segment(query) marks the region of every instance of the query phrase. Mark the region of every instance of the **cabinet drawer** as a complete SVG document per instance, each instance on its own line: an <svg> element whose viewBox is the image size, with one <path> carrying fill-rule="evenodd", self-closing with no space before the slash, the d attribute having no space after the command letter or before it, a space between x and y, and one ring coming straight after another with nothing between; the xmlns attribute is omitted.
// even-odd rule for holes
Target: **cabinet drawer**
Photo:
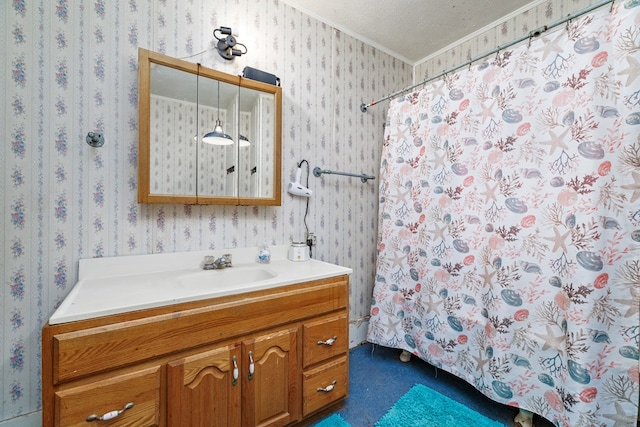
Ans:
<svg viewBox="0 0 640 427"><path fill-rule="evenodd" d="M348 359L346 355L337 359L307 371L303 373L303 416L306 416L325 406L329 405L347 396L348 392ZM325 389L330 388L330 390Z"/></svg>
<svg viewBox="0 0 640 427"><path fill-rule="evenodd" d="M134 403L133 407L126 410L108 422L95 422L96 425L123 426L156 426L160 424L160 403L161 369L159 365L150 368L118 376L105 380L55 392L55 426L88 426L87 417L94 414L100 416L114 411L121 410L129 403Z"/></svg>
<svg viewBox="0 0 640 427"><path fill-rule="evenodd" d="M346 311L340 314L322 318L311 322L305 323L303 329L303 366L306 367L343 353L348 352L348 325ZM327 344L328 341L333 344Z"/></svg>

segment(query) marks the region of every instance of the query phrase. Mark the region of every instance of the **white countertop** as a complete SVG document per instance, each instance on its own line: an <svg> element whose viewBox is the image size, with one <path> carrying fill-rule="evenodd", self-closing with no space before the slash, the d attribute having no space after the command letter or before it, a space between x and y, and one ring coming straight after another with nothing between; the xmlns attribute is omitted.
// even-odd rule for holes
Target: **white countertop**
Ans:
<svg viewBox="0 0 640 427"><path fill-rule="evenodd" d="M304 262L294 262L287 259L288 245L270 246L271 260L269 264L256 263L257 248L244 248L144 255L85 259L79 261L79 280L65 299L49 320L49 324L56 324L187 302L277 287L352 273L352 269L312 259ZM231 254L233 266L220 270L202 270L201 264L206 254L218 258L223 254ZM236 283L244 277L257 277L248 283ZM226 276L235 284L224 284Z"/></svg>

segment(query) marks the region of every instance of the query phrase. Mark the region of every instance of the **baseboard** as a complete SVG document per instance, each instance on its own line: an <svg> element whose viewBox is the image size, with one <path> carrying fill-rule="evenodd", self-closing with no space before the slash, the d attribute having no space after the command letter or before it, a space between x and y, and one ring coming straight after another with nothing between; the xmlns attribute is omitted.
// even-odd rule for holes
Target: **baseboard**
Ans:
<svg viewBox="0 0 640 427"><path fill-rule="evenodd" d="M0 427L42 427L42 411L37 411L28 414L9 419L4 421L0 421Z"/></svg>
<svg viewBox="0 0 640 427"><path fill-rule="evenodd" d="M355 322L353 320L349 325L349 348L355 347L361 344L366 341L366 337L368 326L368 320L364 320Z"/></svg>

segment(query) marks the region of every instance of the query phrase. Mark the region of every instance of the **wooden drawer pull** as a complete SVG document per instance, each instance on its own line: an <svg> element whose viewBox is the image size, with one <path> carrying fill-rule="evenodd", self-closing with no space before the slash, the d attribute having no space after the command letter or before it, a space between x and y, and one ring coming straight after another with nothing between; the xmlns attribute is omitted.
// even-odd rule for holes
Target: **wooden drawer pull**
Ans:
<svg viewBox="0 0 640 427"><path fill-rule="evenodd" d="M335 379L331 384L326 387L319 387L317 388L317 392L329 392L333 390L337 382Z"/></svg>
<svg viewBox="0 0 640 427"><path fill-rule="evenodd" d="M122 410L117 410L111 411L100 416L93 414L87 417L86 422L98 421L103 421L110 420L118 416L127 410L133 408L134 403L130 402L125 405Z"/></svg>
<svg viewBox="0 0 640 427"><path fill-rule="evenodd" d="M317 344L320 345L325 345L332 346L335 342L337 340L337 336L333 336L332 338L328 339L325 341L318 341Z"/></svg>

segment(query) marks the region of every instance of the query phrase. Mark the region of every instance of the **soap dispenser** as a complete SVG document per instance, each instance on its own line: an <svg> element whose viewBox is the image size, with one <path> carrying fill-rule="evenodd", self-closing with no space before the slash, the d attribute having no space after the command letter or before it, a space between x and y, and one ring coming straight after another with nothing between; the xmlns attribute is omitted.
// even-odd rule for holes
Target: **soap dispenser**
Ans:
<svg viewBox="0 0 640 427"><path fill-rule="evenodd" d="M269 246L265 244L259 247L258 246L257 262L263 264L268 264L270 263L271 255L270 251Z"/></svg>

